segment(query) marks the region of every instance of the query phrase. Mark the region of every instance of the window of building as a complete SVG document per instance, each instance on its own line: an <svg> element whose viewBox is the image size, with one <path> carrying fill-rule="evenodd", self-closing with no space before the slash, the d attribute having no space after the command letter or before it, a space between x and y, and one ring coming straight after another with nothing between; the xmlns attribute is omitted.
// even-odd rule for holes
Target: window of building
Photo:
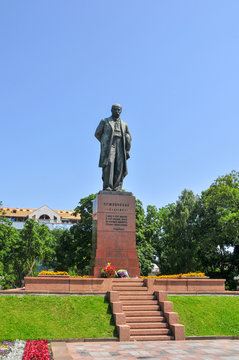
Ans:
<svg viewBox="0 0 239 360"><path fill-rule="evenodd" d="M43 220L49 219L51 218L47 215L45 214L42 215L38 218L41 219L45 219Z"/></svg>

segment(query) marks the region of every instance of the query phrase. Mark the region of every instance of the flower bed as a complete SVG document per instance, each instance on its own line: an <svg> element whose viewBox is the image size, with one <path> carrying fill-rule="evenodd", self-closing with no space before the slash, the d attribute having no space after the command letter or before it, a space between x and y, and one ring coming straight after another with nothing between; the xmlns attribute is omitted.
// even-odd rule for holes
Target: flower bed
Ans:
<svg viewBox="0 0 239 360"><path fill-rule="evenodd" d="M0 343L0 359L11 360L51 360L47 344L47 340L31 340L27 341L19 340L9 342L7 341Z"/></svg>
<svg viewBox="0 0 239 360"><path fill-rule="evenodd" d="M0 359L11 360L22 360L22 358L24 351L26 342L21 340L17 340L14 342L10 342L6 341L2 343L0 343Z"/></svg>
<svg viewBox="0 0 239 360"><path fill-rule="evenodd" d="M66 272L62 271L56 271L58 272L52 271L43 271L39 273L38 276L68 276L70 275Z"/></svg>
<svg viewBox="0 0 239 360"><path fill-rule="evenodd" d="M83 276L77 275L73 275L69 277L72 278L94 278L94 276L84 275Z"/></svg>
<svg viewBox="0 0 239 360"><path fill-rule="evenodd" d="M47 340L36 340L34 341L28 341L26 345L25 350L23 355L22 360L52 360L50 359L49 350L47 344Z"/></svg>
<svg viewBox="0 0 239 360"><path fill-rule="evenodd" d="M209 278L205 276L205 273L201 273L200 271L199 273L193 272L189 272L191 273L181 274L168 275L150 276L142 276L139 278L148 279L159 279L176 278Z"/></svg>
<svg viewBox="0 0 239 360"><path fill-rule="evenodd" d="M205 273L199 272L188 272L190 273L183 274L183 273L171 275L148 276L140 276L140 278L145 279L156 279L177 278L206 278ZM103 277L129 277L127 271L128 270L120 270L116 271L115 267L109 263L107 263L107 265L101 270L102 276ZM60 277L81 278L94 278L94 276L86 275L81 276L79 275L69 275L67 272L63 271L43 271L38 274L38 276L56 276Z"/></svg>
<svg viewBox="0 0 239 360"><path fill-rule="evenodd" d="M11 351L14 345L14 342L10 342L7 341L0 343L0 358L5 357L6 359L6 357Z"/></svg>

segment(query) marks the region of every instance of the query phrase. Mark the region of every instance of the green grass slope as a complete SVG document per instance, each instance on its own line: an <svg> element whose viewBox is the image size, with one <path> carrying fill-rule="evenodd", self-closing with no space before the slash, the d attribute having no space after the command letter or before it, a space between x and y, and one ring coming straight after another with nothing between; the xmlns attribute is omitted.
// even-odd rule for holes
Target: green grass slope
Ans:
<svg viewBox="0 0 239 360"><path fill-rule="evenodd" d="M188 336L224 335L239 336L239 297L213 296L169 296L167 300L173 301L174 307L174 311L179 313L179 323L185 325L185 335Z"/></svg>
<svg viewBox="0 0 239 360"><path fill-rule="evenodd" d="M71 297L45 296L25 296L21 297L11 296L0 296L0 341L20 339L46 339L104 337L113 337L115 328L109 306L102 296L75 296Z"/></svg>

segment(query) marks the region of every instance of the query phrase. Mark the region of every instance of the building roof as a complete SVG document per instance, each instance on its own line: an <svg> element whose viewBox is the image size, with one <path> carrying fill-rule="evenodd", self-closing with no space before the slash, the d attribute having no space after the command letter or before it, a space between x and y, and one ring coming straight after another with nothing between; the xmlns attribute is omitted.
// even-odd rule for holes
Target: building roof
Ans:
<svg viewBox="0 0 239 360"><path fill-rule="evenodd" d="M33 212L37 210L38 209L20 208L16 208L0 207L0 210L4 212L4 216L9 217L26 217L32 213ZM60 215L62 219L67 219L78 220L80 219L80 215L74 216L74 210L53 210Z"/></svg>

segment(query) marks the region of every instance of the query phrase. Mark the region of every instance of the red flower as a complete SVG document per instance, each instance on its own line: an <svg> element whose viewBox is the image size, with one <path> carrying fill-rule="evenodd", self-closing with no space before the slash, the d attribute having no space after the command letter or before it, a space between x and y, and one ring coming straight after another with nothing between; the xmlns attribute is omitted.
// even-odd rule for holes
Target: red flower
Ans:
<svg viewBox="0 0 239 360"><path fill-rule="evenodd" d="M50 360L49 351L47 344L47 340L38 340L34 341L28 340L30 341L27 341L25 349L22 360Z"/></svg>

